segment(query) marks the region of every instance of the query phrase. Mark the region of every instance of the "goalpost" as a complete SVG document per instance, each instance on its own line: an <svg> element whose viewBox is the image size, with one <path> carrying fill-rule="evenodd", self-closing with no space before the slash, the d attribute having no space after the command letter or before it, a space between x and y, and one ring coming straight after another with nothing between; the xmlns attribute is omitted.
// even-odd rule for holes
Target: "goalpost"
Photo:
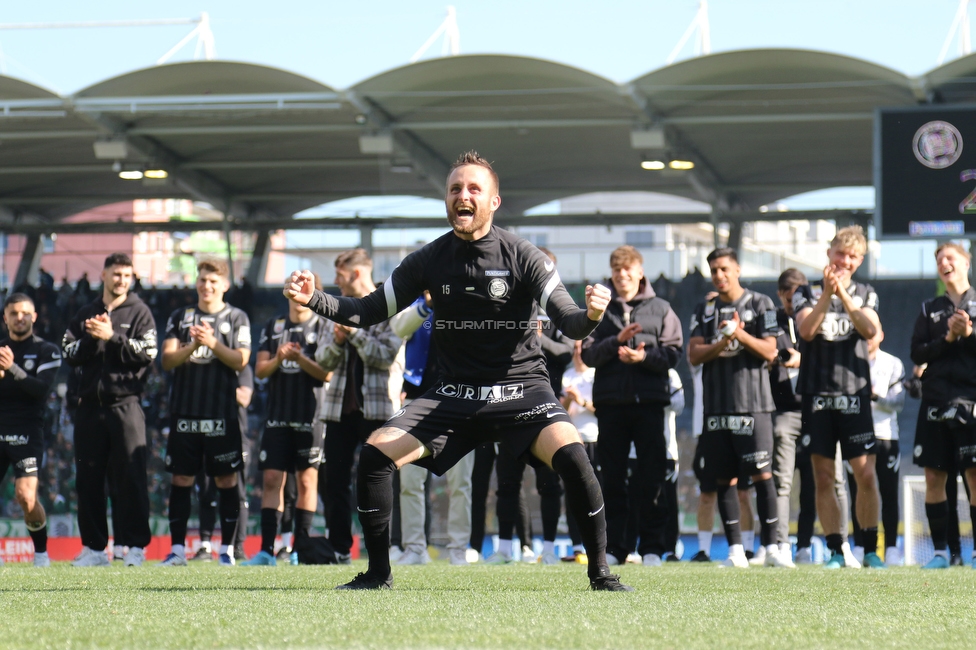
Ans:
<svg viewBox="0 0 976 650"><path fill-rule="evenodd" d="M920 475L902 476L902 497L904 520L904 557L905 565L923 565L933 557L934 552L925 510L925 478ZM970 518L969 504L965 488L962 483L963 479L958 477L957 508L962 546L963 558L968 560L969 554L973 547L973 527Z"/></svg>

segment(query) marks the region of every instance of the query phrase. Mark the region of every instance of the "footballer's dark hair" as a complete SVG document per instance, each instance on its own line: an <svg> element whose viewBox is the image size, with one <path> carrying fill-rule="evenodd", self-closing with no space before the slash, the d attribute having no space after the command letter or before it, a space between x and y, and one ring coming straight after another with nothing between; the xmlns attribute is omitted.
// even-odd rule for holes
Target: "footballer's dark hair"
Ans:
<svg viewBox="0 0 976 650"><path fill-rule="evenodd" d="M34 306L34 301L27 294L18 292L12 294L7 297L4 301L3 307L5 308L10 305L25 302L27 302Z"/></svg>
<svg viewBox="0 0 976 650"><path fill-rule="evenodd" d="M727 257L737 264L738 264L738 259L736 251L730 247L719 247L710 252L706 259L709 264L718 259L723 257Z"/></svg>
<svg viewBox="0 0 976 650"><path fill-rule="evenodd" d="M113 266L123 266L132 267L133 263L131 257L124 253L116 252L105 258L103 269L112 267Z"/></svg>
<svg viewBox="0 0 976 650"><path fill-rule="evenodd" d="M778 279L777 285L778 291L786 293L808 283L806 276L802 272L795 268L788 268L782 272Z"/></svg>

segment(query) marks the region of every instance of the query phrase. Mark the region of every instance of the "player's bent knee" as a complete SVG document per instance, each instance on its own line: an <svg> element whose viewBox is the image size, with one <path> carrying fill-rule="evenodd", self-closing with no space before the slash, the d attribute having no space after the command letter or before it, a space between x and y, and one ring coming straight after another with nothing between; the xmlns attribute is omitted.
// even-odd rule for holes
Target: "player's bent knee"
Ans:
<svg viewBox="0 0 976 650"><path fill-rule="evenodd" d="M359 471L362 476L378 476L393 472L396 468L396 463L379 448L368 442L361 448L359 463Z"/></svg>
<svg viewBox="0 0 976 650"><path fill-rule="evenodd" d="M214 481L217 487L221 489L226 489L236 487L237 483L237 473L214 477Z"/></svg>
<svg viewBox="0 0 976 650"><path fill-rule="evenodd" d="M399 467L415 461L430 454L428 450L420 440L403 430L395 427L384 427L373 432L369 437L366 444L371 446L378 450Z"/></svg>

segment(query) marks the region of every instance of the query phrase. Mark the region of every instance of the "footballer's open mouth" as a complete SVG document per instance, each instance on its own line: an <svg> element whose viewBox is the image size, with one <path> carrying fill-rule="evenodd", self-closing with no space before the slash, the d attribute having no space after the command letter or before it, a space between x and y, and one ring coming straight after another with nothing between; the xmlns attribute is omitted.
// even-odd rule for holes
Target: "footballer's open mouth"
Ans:
<svg viewBox="0 0 976 650"><path fill-rule="evenodd" d="M940 271L942 276L945 278L952 276L955 270L953 266L949 266L947 267L943 267Z"/></svg>
<svg viewBox="0 0 976 650"><path fill-rule="evenodd" d="M456 207L456 213L458 217L472 217L474 214L474 210L471 206L462 206Z"/></svg>

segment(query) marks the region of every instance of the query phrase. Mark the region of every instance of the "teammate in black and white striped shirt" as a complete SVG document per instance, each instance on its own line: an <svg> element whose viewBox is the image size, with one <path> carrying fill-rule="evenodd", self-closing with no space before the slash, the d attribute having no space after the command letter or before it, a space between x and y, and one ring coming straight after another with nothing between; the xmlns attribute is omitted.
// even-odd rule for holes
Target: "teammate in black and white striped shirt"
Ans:
<svg viewBox="0 0 976 650"><path fill-rule="evenodd" d="M843 458L849 462L858 485L857 514L862 526L866 568L886 568L876 552L880 498L875 469L876 441L870 407L871 387L867 340L875 336L881 326L876 312L878 297L871 287L854 281L852 277L863 261L868 246L860 226L851 226L837 231L828 251L829 262L822 281L799 287L793 297L795 316L801 340L801 362L797 390L803 396L802 417L802 442L811 454L817 493L817 510L831 553L826 565L828 569L845 567L840 526L840 508L834 490L836 446L840 443Z"/></svg>
<svg viewBox="0 0 976 650"><path fill-rule="evenodd" d="M219 493L222 541L220 564L234 565L233 544L240 508L236 474L243 463L242 439L236 402L237 374L246 365L250 357L251 337L248 317L243 311L224 303L223 298L230 285L228 266L221 260L205 260L199 264L196 285L199 299L197 306L178 309L169 318L163 346L162 369L175 371L171 400L172 420L166 453L166 467L173 474L169 508L172 551L162 564L168 566L182 566L186 564L184 543L195 476L203 463L208 476L214 477Z"/></svg>

